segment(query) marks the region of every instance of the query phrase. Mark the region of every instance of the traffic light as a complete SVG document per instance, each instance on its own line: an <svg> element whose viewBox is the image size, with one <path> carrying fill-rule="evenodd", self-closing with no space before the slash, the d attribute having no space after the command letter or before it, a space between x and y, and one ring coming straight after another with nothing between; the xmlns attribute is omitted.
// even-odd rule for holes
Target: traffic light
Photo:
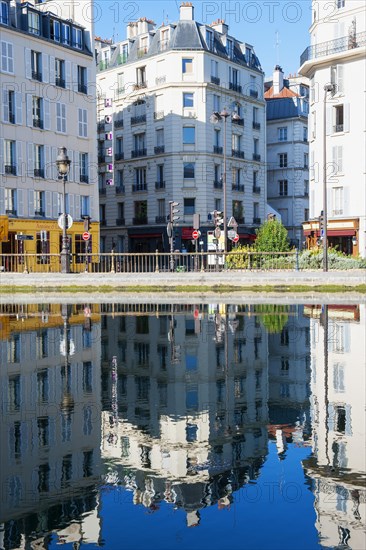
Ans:
<svg viewBox="0 0 366 550"><path fill-rule="evenodd" d="M323 231L325 227L324 224L324 211L322 210L319 217L319 228L321 232Z"/></svg>
<svg viewBox="0 0 366 550"><path fill-rule="evenodd" d="M84 231L89 231L90 227L90 218L91 217L87 216L85 217L84 218Z"/></svg>
<svg viewBox="0 0 366 550"><path fill-rule="evenodd" d="M214 221L214 223L215 227L219 227L222 223L223 225L223 213L220 211L215 210L213 213Z"/></svg>
<svg viewBox="0 0 366 550"><path fill-rule="evenodd" d="M170 210L170 214L169 221L172 223L176 222L175 221L180 219L180 217L175 215L181 211L175 207L180 205L179 204L178 202L170 201L169 200Z"/></svg>

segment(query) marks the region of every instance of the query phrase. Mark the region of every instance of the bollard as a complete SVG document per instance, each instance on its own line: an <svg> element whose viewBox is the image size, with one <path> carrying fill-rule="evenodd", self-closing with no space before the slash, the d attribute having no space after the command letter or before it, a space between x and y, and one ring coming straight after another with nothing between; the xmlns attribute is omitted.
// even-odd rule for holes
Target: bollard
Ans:
<svg viewBox="0 0 366 550"><path fill-rule="evenodd" d="M155 273L159 273L159 256L158 249L156 249L155 256Z"/></svg>
<svg viewBox="0 0 366 550"><path fill-rule="evenodd" d="M110 271L111 273L115 273L114 256L114 251L112 248L111 257L111 269Z"/></svg>

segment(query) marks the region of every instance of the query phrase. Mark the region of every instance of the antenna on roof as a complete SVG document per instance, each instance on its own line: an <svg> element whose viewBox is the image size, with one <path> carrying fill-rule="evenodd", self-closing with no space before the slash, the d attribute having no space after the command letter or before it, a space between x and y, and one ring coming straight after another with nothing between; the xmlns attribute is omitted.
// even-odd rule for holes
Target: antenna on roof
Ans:
<svg viewBox="0 0 366 550"><path fill-rule="evenodd" d="M279 61L279 56L280 52L279 51L279 47L281 42L279 36L279 31L277 30L275 34L275 41L274 45L276 50L276 65L279 65L280 59Z"/></svg>

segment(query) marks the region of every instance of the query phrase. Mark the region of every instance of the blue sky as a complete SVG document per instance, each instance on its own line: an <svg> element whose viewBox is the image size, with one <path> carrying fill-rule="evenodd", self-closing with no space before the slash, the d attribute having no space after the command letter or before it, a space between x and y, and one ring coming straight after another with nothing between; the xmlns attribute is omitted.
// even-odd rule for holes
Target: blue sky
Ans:
<svg viewBox="0 0 366 550"><path fill-rule="evenodd" d="M247 0L243 1L233 0L216 1L212 0L193 0L196 21L208 24L219 18L225 20L230 26L229 32L238 39L252 44L260 60L266 76L270 76L277 62L281 65L286 75L297 72L301 53L309 44L309 36L308 31L311 21L311 0ZM179 7L182 0L95 0L96 6L96 24L95 29L96 35L106 38L125 39L126 26L128 22L145 16L149 19L153 19L158 26L164 21L175 22L179 17Z"/></svg>

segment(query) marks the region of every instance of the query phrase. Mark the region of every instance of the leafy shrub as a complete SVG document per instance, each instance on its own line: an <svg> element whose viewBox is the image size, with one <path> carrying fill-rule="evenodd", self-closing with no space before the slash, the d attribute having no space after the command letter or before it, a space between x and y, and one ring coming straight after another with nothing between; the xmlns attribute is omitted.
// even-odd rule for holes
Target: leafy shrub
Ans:
<svg viewBox="0 0 366 550"><path fill-rule="evenodd" d="M288 233L286 229L280 221L276 220L268 220L270 221L265 221L257 231L257 237L253 246L256 251L263 252L285 252L289 250Z"/></svg>

